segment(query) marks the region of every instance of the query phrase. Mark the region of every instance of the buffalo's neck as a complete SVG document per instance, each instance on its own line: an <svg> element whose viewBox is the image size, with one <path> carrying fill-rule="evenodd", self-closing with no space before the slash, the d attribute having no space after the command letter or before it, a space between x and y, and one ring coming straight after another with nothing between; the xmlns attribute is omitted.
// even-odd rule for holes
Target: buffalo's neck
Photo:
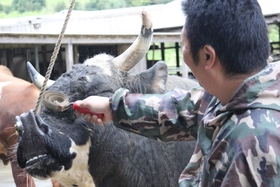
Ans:
<svg viewBox="0 0 280 187"><path fill-rule="evenodd" d="M92 145L90 149L89 155L89 169L92 176L97 186L125 186L127 185L122 183L126 180L122 180L123 175L122 175L124 168L124 163L126 159L129 152L129 147L126 142L128 138L127 135L129 133L117 128L112 124L107 124L105 125L96 127L98 132L95 131L92 135L91 139Z"/></svg>

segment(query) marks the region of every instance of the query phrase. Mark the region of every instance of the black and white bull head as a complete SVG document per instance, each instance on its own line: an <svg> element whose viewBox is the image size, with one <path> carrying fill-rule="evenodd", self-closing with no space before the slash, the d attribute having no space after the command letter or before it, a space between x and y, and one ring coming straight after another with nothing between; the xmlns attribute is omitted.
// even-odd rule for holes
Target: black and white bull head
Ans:
<svg viewBox="0 0 280 187"><path fill-rule="evenodd" d="M77 117L71 108L62 112L53 111L42 106L40 111L37 115L31 111L18 117L16 127L19 137L17 153L18 164L34 177L41 179L51 178L56 179L64 186L79 187L166 187L177 186L179 175L188 162L193 151L195 142L174 142L164 143L118 129L112 123L101 126L88 123L81 117ZM115 58L106 54L99 55L87 60L82 64L76 64L71 71L65 73L56 80L47 90L58 91L67 95L70 102L83 99L92 95L110 96L118 89L122 87L127 88L132 92L151 93L162 93L171 88L167 89L166 85L170 80L170 85L187 89L191 86L197 84L193 81L175 77L176 82L167 73L167 68L165 62L159 62L149 69L136 75L132 75L128 71L147 53L152 39L152 24L147 14L143 12L143 23L140 34L134 43L122 54ZM32 71L34 82L40 87L40 75Z"/></svg>

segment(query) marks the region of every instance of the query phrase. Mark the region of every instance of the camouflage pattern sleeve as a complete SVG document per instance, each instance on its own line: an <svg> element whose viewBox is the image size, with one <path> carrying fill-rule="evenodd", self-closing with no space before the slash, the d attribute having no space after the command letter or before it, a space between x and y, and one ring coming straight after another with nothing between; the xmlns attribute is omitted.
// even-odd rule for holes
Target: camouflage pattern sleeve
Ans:
<svg viewBox="0 0 280 187"><path fill-rule="evenodd" d="M186 91L178 89L174 89L173 91L163 94L130 94L128 90L121 88L112 96L112 101L111 106L113 113L113 119L116 126L122 129L139 134L154 139L164 141L189 140L196 138L198 126L197 121L197 112L200 104L201 98L204 92L201 88L195 88L189 91Z"/></svg>

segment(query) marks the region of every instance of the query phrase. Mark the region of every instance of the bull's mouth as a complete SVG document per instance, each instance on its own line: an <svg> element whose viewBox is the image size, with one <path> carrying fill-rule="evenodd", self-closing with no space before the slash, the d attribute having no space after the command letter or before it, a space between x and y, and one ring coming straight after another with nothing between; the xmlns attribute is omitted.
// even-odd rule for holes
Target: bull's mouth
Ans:
<svg viewBox="0 0 280 187"><path fill-rule="evenodd" d="M52 177L53 173L59 171L63 168L66 170L70 168L73 160L77 154L73 153L70 153L71 141L66 137L64 135L53 130L46 124L44 123L38 115L35 116L33 112L28 112L18 118L17 119L18 126L19 140L17 152L17 159L19 166L27 171L28 173L37 178L47 178ZM64 142L59 147L56 142Z"/></svg>
<svg viewBox="0 0 280 187"><path fill-rule="evenodd" d="M50 154L42 154L40 155L34 156L28 159L25 163L25 168L24 168L28 173L37 178L47 178L51 177L53 171L56 171L61 169L62 167L57 159L53 158Z"/></svg>
<svg viewBox="0 0 280 187"><path fill-rule="evenodd" d="M27 160L26 163L26 167L31 167L36 164L40 163L42 161L46 160L49 155L47 154L42 154L44 155L40 155L34 156L34 157Z"/></svg>

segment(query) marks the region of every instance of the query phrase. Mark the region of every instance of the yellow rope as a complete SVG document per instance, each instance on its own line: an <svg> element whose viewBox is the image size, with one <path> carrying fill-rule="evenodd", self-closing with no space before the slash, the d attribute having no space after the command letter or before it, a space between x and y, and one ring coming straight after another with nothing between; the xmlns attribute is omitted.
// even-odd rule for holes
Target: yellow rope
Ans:
<svg viewBox="0 0 280 187"><path fill-rule="evenodd" d="M75 3L75 0L72 0L72 1L68 10L68 12L63 25L61 32L59 36L56 44L54 50L53 54L52 54L50 63L47 70L43 84L41 88L41 90L35 107L34 112L35 114L38 113L38 110L41 103L42 97L42 95L46 88L47 83L50 77L50 75L52 71L55 61L59 52L59 51L61 44L67 25L68 22L72 11Z"/></svg>

